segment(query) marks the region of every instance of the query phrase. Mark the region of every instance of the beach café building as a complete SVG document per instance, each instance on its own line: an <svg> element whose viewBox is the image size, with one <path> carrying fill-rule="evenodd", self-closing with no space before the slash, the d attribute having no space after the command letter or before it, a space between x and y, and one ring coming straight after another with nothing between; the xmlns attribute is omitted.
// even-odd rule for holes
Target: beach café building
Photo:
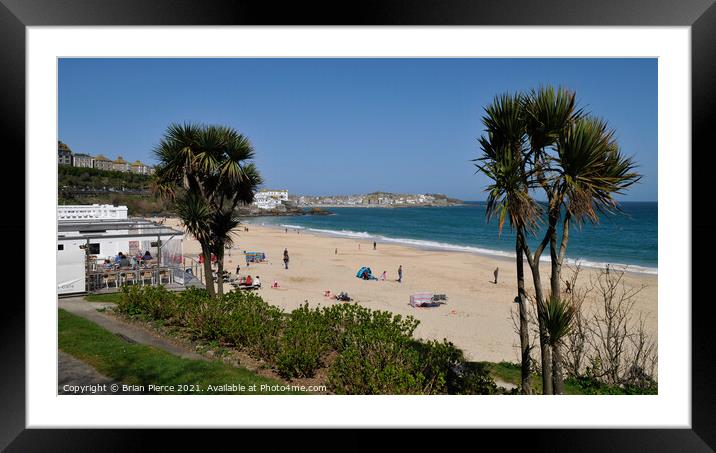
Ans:
<svg viewBox="0 0 716 453"><path fill-rule="evenodd" d="M57 290L60 295L95 292L117 291L123 284L164 284L180 288L186 286L196 286L197 280L185 271L183 255L183 232L144 219L134 218L86 218L81 220L69 219L59 219L58 224L57 255ZM147 250L151 253L152 259L132 268L118 269L114 268L115 258L120 252L130 257L144 254ZM105 266L105 260L109 260L110 264Z"/></svg>

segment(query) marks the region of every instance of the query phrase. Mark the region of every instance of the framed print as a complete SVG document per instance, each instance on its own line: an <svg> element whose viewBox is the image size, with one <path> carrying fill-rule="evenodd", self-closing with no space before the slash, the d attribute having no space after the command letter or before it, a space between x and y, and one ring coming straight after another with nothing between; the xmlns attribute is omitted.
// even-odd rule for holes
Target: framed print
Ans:
<svg viewBox="0 0 716 453"><path fill-rule="evenodd" d="M13 159L24 159L26 197L6 215L8 289L16 285L19 256L24 256L26 306L7 302L4 322L3 447L20 452L52 445L67 449L112 447L137 433L129 428L415 428L404 435L419 441L423 428L478 428L497 441L505 435L495 428L518 428L515 445L552 450L711 449L716 445L709 303L696 289L706 281L708 240L712 231L706 135L712 119L716 9L709 1L648 5L642 2L571 5L510 2L498 8L458 1L437 5L370 2L348 17L314 5L271 9L250 2L192 4L112 2L91 10L80 2L1 2L3 131ZM355 445L368 445L360 431L347 434ZM161 433L146 431L146 438L161 441ZM181 442L188 431L171 430ZM57 146L57 162L46 157Z"/></svg>

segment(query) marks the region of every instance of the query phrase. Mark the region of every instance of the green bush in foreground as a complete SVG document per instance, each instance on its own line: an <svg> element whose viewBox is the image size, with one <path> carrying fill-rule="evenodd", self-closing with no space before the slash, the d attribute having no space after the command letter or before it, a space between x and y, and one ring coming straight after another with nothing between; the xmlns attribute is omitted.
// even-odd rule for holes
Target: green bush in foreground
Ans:
<svg viewBox="0 0 716 453"><path fill-rule="evenodd" d="M328 387L338 394L495 394L496 387L487 367L466 361L461 350L448 341L423 341L414 339L412 335L420 322L411 316L405 317L385 311L376 311L354 304L340 304L312 309L306 304L289 313L267 303L255 293L234 291L217 298L209 297L205 290L190 289L182 293L172 293L162 288L134 287L124 291L116 310L127 315L169 321L187 328L195 338L233 345L273 365L279 374L287 378L313 377L318 369L328 366ZM335 358L330 362L325 362L329 356Z"/></svg>
<svg viewBox="0 0 716 453"><path fill-rule="evenodd" d="M122 294L116 308L122 313L132 316L142 315L157 320L164 320L169 319L177 315L176 304L176 296L162 286L152 286L142 287L136 286L124 286L122 289Z"/></svg>
<svg viewBox="0 0 716 453"><path fill-rule="evenodd" d="M286 377L311 377L322 364L322 357L330 350L329 333L329 327L320 310L311 310L307 303L292 312L286 323L275 360L279 373Z"/></svg>
<svg viewBox="0 0 716 453"><path fill-rule="evenodd" d="M265 302L256 294L249 292L231 291L220 299L226 301L228 312L224 321L226 325L227 339L232 343L247 350L256 357L272 362L278 352L280 343L280 337L283 327L285 315L282 310Z"/></svg>

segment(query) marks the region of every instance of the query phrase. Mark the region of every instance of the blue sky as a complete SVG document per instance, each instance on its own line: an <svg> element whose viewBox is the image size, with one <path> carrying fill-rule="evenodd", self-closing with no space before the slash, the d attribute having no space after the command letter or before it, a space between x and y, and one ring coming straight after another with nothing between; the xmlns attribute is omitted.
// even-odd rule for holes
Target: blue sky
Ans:
<svg viewBox="0 0 716 453"><path fill-rule="evenodd" d="M657 201L657 59L61 59L59 63L59 139L68 144L73 151L154 163L152 151L171 122L197 122L231 126L250 138L256 150L256 162L269 188L287 188L291 193L315 195L363 193L374 191L417 193L441 193L468 200L484 200L485 176L475 174L471 160L479 155L478 137L482 134L482 110L496 94L552 84L576 90L580 106L610 122L625 153L634 157L644 178L621 199L625 201Z"/></svg>

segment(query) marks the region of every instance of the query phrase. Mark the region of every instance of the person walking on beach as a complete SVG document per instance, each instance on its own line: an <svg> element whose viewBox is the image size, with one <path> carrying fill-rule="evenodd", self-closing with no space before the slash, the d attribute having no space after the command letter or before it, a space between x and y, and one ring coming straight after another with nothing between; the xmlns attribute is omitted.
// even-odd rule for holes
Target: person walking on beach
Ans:
<svg viewBox="0 0 716 453"><path fill-rule="evenodd" d="M285 269L288 269L289 257L289 255L287 249L285 249L283 255L283 260L285 265Z"/></svg>
<svg viewBox="0 0 716 453"><path fill-rule="evenodd" d="M402 283L402 275L403 277L402 265L400 265L398 269L398 282L401 283Z"/></svg>
<svg viewBox="0 0 716 453"><path fill-rule="evenodd" d="M335 248L335 250L334 254L337 255L337 248Z"/></svg>
<svg viewBox="0 0 716 453"><path fill-rule="evenodd" d="M374 240L373 245L373 249L376 250L376 243Z"/></svg>
<svg viewBox="0 0 716 453"><path fill-rule="evenodd" d="M496 284L498 283L498 279L499 267L497 267L494 271L494 284Z"/></svg>
<svg viewBox="0 0 716 453"><path fill-rule="evenodd" d="M240 272L240 264L237 263L236 271L236 275L238 276Z"/></svg>

